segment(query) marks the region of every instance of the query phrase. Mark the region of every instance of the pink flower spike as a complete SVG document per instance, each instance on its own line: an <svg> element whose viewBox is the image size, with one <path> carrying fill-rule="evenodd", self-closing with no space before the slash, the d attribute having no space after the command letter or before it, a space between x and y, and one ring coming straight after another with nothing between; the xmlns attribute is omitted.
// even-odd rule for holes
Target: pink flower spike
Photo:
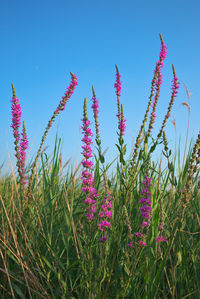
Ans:
<svg viewBox="0 0 200 299"><path fill-rule="evenodd" d="M116 89L116 93L118 100L121 94L121 81L120 80L121 76L118 71L118 70L117 68L116 79L116 84L115 82L114 86Z"/></svg>
<svg viewBox="0 0 200 299"><path fill-rule="evenodd" d="M155 239L157 243L160 242L167 242L166 238L165 240L164 237L162 235L155 238Z"/></svg>
<svg viewBox="0 0 200 299"><path fill-rule="evenodd" d="M127 244L127 246L132 248L133 246L133 242L131 240L131 242Z"/></svg>
<svg viewBox="0 0 200 299"><path fill-rule="evenodd" d="M148 226L148 222L144 221L143 221L141 225L142 229L143 228L147 226Z"/></svg>
<svg viewBox="0 0 200 299"><path fill-rule="evenodd" d="M108 237L104 236L98 240L103 243L104 242L108 239L106 238Z"/></svg>
<svg viewBox="0 0 200 299"><path fill-rule="evenodd" d="M75 88L78 84L77 78L74 74L70 72L71 76L71 81L70 85L67 89L65 93L65 95L60 102L58 106L54 112L54 114L55 116L65 109L66 103L70 98L73 93ZM49 126L51 126L51 123L49 123Z"/></svg>
<svg viewBox="0 0 200 299"><path fill-rule="evenodd" d="M89 194L84 202L87 206L88 213L85 215L89 221L93 220L94 216L94 212L95 214L97 210L96 207L96 201L93 199L99 196L98 195L97 192L93 186L94 186L94 180L92 175L93 174L88 171L93 165L92 161L88 161L90 160L88 159L92 157L92 150L90 146L92 143L92 138L88 138L93 136L93 134L90 128L89 129L90 122L87 117L87 99L85 99L84 102L83 120L82 118L83 123L82 130L83 128L82 134L84 134L84 136L82 140L84 144L82 147L83 151L81 154L83 155L85 159L81 162L83 166L83 167L87 168L82 172L82 178L81 176L83 186L82 188L82 192L86 193L87 191Z"/></svg>
<svg viewBox="0 0 200 299"><path fill-rule="evenodd" d="M146 246L147 246L146 242L142 241L139 241L139 245Z"/></svg>

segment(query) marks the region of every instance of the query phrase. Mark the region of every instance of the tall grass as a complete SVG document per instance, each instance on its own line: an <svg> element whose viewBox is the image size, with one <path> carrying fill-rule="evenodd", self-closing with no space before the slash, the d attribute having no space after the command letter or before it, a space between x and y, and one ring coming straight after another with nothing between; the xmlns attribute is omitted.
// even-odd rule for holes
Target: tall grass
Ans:
<svg viewBox="0 0 200 299"><path fill-rule="evenodd" d="M46 136L57 114L65 108L66 101L70 98L77 83L75 75L71 73L72 79L71 85L48 123L35 160L28 165L24 164L27 139L24 123L21 144L19 134L21 112L15 90L13 85L13 117L15 121L13 125L18 174L12 170L11 175L0 177L0 214L1 220L0 243L0 298L174 298L200 298L200 252L199 248L200 220L199 210L200 206L200 178L199 174L200 152L200 132L194 144L190 145L187 153L188 129L183 162L180 161L180 144L178 154L178 174L175 174L177 154L172 159L172 152L169 148L166 134L164 129L178 90L178 81L173 65L172 96L158 136L153 139L152 132L162 79L161 71L166 53L166 48L161 36L161 50L151 86L151 93L144 118L133 149L126 161L126 147L124 143L125 125L123 106L120 102L121 76L116 65L116 81L115 85L117 98L118 140L117 147L120 154L110 163L105 164L105 153L102 149L98 119L98 101L92 85L93 101L92 109L94 113L96 136L96 155L90 147L93 136L87 114L87 99L84 100L83 123L83 159L75 169L69 167L69 160L63 166L61 140L56 137L53 153L48 157L43 147ZM162 147L160 158L153 162L151 156L159 143ZM144 131L153 96L155 95L148 130ZM115 173L108 177L107 172L116 159L117 165ZM162 170L162 159L167 159L167 166ZM190 104L183 103L187 107L190 118ZM95 163L89 160L93 155ZM63 172L67 166L67 174Z"/></svg>

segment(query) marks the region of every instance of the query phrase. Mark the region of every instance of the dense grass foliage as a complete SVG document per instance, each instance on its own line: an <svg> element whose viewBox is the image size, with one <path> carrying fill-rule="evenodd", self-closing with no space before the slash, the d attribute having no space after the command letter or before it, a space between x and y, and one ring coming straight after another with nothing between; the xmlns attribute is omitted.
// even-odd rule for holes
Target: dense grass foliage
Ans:
<svg viewBox="0 0 200 299"><path fill-rule="evenodd" d="M200 252L199 248L200 220L200 168L200 132L195 142L184 155L182 164L180 160L180 151L172 157L172 150L168 148L167 136L164 130L178 89L178 82L173 65L172 95L168 110L159 133L155 139L152 135L152 130L155 119L155 111L162 81L161 68L167 52L161 36L161 51L152 82L151 93L142 125L134 148L127 159L125 159L126 147L124 143L125 123L122 104L120 102L120 75L116 65L117 79L115 85L117 98L118 120L118 144L119 156L109 164L105 162L105 152L102 151L98 120L98 104L93 86L93 105L96 133L96 153L90 147L93 134L89 128L90 124L87 115L87 99L84 100L83 123L83 161L74 169L69 167L69 161L63 165L62 156L61 140L56 138L53 153L48 157L43 146L45 138L57 114L63 110L77 83L76 78L72 73L72 83L49 122L44 134L35 160L28 165L25 165L25 151L27 147L27 137L24 123L21 144L19 136L19 131L21 112L13 85L13 121L12 126L14 135L18 174L12 170L10 176L0 176L0 216L1 220L0 241L0 298L7 298L142 298L146 299L153 298L200 298ZM152 161L152 154L158 146L162 151L157 161ZM109 178L106 172L117 159L116 171ZM148 128L145 132L145 126L152 99L155 94ZM162 160L167 159L167 167L162 171ZM94 164L88 159L92 157Z"/></svg>

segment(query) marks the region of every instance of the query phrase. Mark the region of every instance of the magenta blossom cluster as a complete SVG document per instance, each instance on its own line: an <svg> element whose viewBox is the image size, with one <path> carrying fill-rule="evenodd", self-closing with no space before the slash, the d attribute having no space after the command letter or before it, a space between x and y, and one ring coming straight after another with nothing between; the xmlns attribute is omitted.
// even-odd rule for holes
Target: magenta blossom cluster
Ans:
<svg viewBox="0 0 200 299"><path fill-rule="evenodd" d="M98 195L94 187L93 186L94 180L92 174L89 170L93 165L92 161L89 161L89 158L92 157L92 151L90 145L92 144L92 140L90 137L94 136L93 135L90 128L89 129L90 121L86 118L82 119L83 123L82 127L84 136L82 140L85 145L81 146L84 151L82 153L85 158L85 159L82 163L85 169L82 173L82 184L83 182L82 192L86 192L87 196L86 200L84 201L87 206L88 214L87 212L86 216L88 220L92 220L96 211L96 202L94 198L98 197Z"/></svg>
<svg viewBox="0 0 200 299"><path fill-rule="evenodd" d="M120 131L120 136L123 136L126 128L125 121L126 123L126 118L125 120L122 116L120 122L120 123L118 127Z"/></svg>
<svg viewBox="0 0 200 299"><path fill-rule="evenodd" d="M157 243L162 242L167 242L167 240L163 237L162 232L164 227L162 224L158 226L158 230L160 231L160 235L157 237L155 239Z"/></svg>
<svg viewBox="0 0 200 299"><path fill-rule="evenodd" d="M99 137L99 126L98 117L99 109L98 111L99 106L98 101L96 98L97 97L92 97L92 101L93 101L92 107L94 115L95 122L96 128L96 136Z"/></svg>
<svg viewBox="0 0 200 299"><path fill-rule="evenodd" d="M141 215L143 219L141 226L143 228L147 227L149 224L151 208L151 196L152 196L150 191L151 181L152 179L149 177L147 175L143 182L143 188L141 191L142 197L139 202L139 203L143 205L140 207ZM135 236L140 239L138 242L139 245L143 246L147 246L146 242L143 240L144 236L145 235L139 232L137 232L136 231ZM132 241L126 246L132 247L133 245Z"/></svg>
<svg viewBox="0 0 200 299"><path fill-rule="evenodd" d="M161 70L164 65L164 63L163 62L166 57L167 53L167 48L163 41L162 40L161 46L161 50L159 56L159 60L156 65L156 67L154 73L154 77L153 81L155 82L156 95L155 93L154 101L152 104L153 111L151 115L151 124L153 124L155 120L156 116L155 112L155 108L159 97L160 88L162 84L163 80L162 77L164 76L161 74Z"/></svg>
<svg viewBox="0 0 200 299"><path fill-rule="evenodd" d="M163 235L159 236L155 238L157 243L159 242L163 242L163 241L167 242L167 240L163 238L165 237L161 236Z"/></svg>
<svg viewBox="0 0 200 299"><path fill-rule="evenodd" d="M11 104L12 102L12 108L11 106L12 112L12 122L11 126L13 129L13 134L15 138L15 139L19 141L20 136L19 133L19 128L21 124L21 114L22 114L21 110L21 106L19 100L19 99L12 97Z"/></svg>
<svg viewBox="0 0 200 299"><path fill-rule="evenodd" d="M117 100L119 101L119 99L121 95L121 88L122 90L121 85L121 81L120 80L121 76L117 70L116 75L116 84L115 82L114 86L116 89Z"/></svg>
<svg viewBox="0 0 200 299"><path fill-rule="evenodd" d="M119 123L119 127L120 125L120 120L121 116L120 109L120 99L119 99L121 95L121 79L120 81L121 76L118 71L117 65L116 67L116 71L117 69L116 76L116 81L114 85L114 86L116 90L117 100L118 110L118 114L116 116L118 117Z"/></svg>
<svg viewBox="0 0 200 299"><path fill-rule="evenodd" d="M118 110L118 114L116 115L118 118L118 124L119 122L118 128L120 131L120 136L123 136L126 128L126 124L125 126L126 119L124 119L123 112L122 110L120 113L120 101L119 99L121 95L121 79L120 81L121 75L119 73L117 66L116 67L116 71L117 69L116 76L116 81L114 85L114 86L116 90L117 100Z"/></svg>
<svg viewBox="0 0 200 299"><path fill-rule="evenodd" d="M139 202L141 205L142 203L142 207L140 207L141 215L143 219L142 225L141 226L142 228L146 227L149 223L150 215L151 209L152 211L151 204L151 198L152 194L151 194L149 186L153 185L151 183L152 178L148 177L146 177L142 183L144 187L141 192L142 196L142 197Z"/></svg>
<svg viewBox="0 0 200 299"><path fill-rule="evenodd" d="M25 185L28 182L26 181L27 177L25 175L25 161L26 155L25 151L28 147L28 143L26 131L24 121L23 124L23 130L21 134L21 139L20 136L19 130L21 123L21 114L22 116L21 106L19 101L16 97L15 93L14 86L12 85L14 93L15 96L13 96L11 101L12 105L11 107L12 111L12 121L11 126L13 129L13 133L15 140L15 146L17 161L17 165L21 183ZM19 144L20 141L20 146Z"/></svg>
<svg viewBox="0 0 200 299"><path fill-rule="evenodd" d="M143 246L147 246L146 242L145 242L142 240L144 236L144 234L137 232L136 231L135 236L140 239L138 242L139 245ZM133 241L129 241L131 242L127 244L127 246L132 248L133 246Z"/></svg>
<svg viewBox="0 0 200 299"><path fill-rule="evenodd" d="M100 223L98 225L99 230L101 230L102 232L106 229L104 228L110 228L111 226L111 224L109 220L112 216L112 212L111 211L112 207L112 203L111 202L112 196L108 190L108 193L104 201L104 203L105 204L101 205L101 212L99 213L99 217L102 219ZM98 240L101 242L105 242L107 239L107 238L104 233L104 236Z"/></svg>
<svg viewBox="0 0 200 299"><path fill-rule="evenodd" d="M71 80L70 85L65 92L65 94L62 98L62 99L59 104L55 111L54 112L53 119L52 117L50 121L49 122L48 127L51 127L52 125L52 123L54 119L60 112L60 111L64 111L67 101L69 100L75 89L75 88L78 84L77 78L74 74L70 72L71 76Z"/></svg>
<svg viewBox="0 0 200 299"><path fill-rule="evenodd" d="M178 90L180 86L180 82L178 82L178 79L176 75L174 75L174 77L172 81L172 86L171 91L172 89L172 93L171 97L174 98L175 98L178 93Z"/></svg>

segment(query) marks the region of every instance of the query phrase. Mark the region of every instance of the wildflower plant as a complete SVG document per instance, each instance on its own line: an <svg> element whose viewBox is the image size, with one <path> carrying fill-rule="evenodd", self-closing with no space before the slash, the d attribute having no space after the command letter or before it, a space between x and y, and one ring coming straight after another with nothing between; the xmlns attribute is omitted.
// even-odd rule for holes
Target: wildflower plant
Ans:
<svg viewBox="0 0 200 299"><path fill-rule="evenodd" d="M126 119L124 119L123 106L124 105L120 104L121 89L121 79L120 81L121 76L119 73L119 71L117 65L115 65L116 69L116 81L114 85L115 89L116 89L117 101L118 114L116 115L118 119L118 125L119 133L117 133L119 137L119 145L116 144L120 154L120 162L124 164L122 165L125 165L124 156L126 152L126 145L123 146L124 141L123 138L124 132L125 134L126 124L125 126Z"/></svg>
<svg viewBox="0 0 200 299"><path fill-rule="evenodd" d="M82 147L83 151L82 153L85 159L82 163L82 164L85 169L82 173L82 184L83 182L82 192L86 193L87 199L84 201L87 206L87 208L85 208L89 211L87 212L86 216L88 220L89 221L93 220L94 216L94 212L95 214L97 210L96 207L96 202L95 198L99 197L98 196L98 195L94 187L93 188L94 181L92 173L89 171L93 165L93 162L88 159L92 157L92 148L91 150L92 138L93 134L90 128L89 129L90 123L89 119L88 121L87 112L87 100L85 97L84 102L83 118L82 120L83 124L82 129L83 129L82 133L84 134L82 141L84 144Z"/></svg>
<svg viewBox="0 0 200 299"><path fill-rule="evenodd" d="M160 88L160 84L162 83L161 79L162 79L160 70L163 66L163 62L166 57L166 47L162 37L160 33L161 46L161 50L159 55L159 59L156 65L154 72L154 76L151 83L151 92L147 108L138 136L137 136L132 158L131 162L131 166L129 172L129 173L132 177L133 172L134 174L136 159L138 154L138 150L140 146L142 133L144 129L147 119L150 109L151 104L155 89L156 86L157 88L157 92L155 97L155 101L153 107L152 115L151 117L149 129L146 136L145 141L146 144L148 141L148 137L150 133L155 117L155 110L156 104L158 100Z"/></svg>
<svg viewBox="0 0 200 299"><path fill-rule="evenodd" d="M23 120L23 129L21 135L21 139L19 130L21 123L21 116L22 114L20 102L16 95L15 89L13 84L12 83L13 96L11 101L12 105L11 110L12 108L12 122L11 126L13 129L13 135L15 139L15 149L16 153L17 163L16 163L20 179L20 184L22 192L24 189L24 185L27 184L27 178L25 174L25 169L26 151L28 147L27 133L26 132L25 123Z"/></svg>
<svg viewBox="0 0 200 299"><path fill-rule="evenodd" d="M21 106L13 85L12 110L12 126L15 143L15 152L20 185L20 190L12 177L0 178L0 214L2 227L0 235L0 298L20 297L28 298L116 298L198 298L200 294L198 275L199 271L199 214L200 204L199 197L200 177L200 132L194 146L190 148L185 162L185 152L181 170L180 161L180 150L178 160L178 175L175 175L175 161L170 160L171 152L168 145L167 136L164 129L169 118L180 84L173 65L172 64L173 75L171 97L167 111L158 134L153 140L153 127L156 121L156 108L159 102L162 79L162 70L168 50L160 34L161 48L151 83L151 92L142 124L129 160L125 161L126 146L124 145L125 123L123 106L120 102L121 90L121 76L116 64L116 81L114 86L117 97L118 148L120 155L120 165L117 161L116 173L110 180L107 176L107 171L111 164L106 165L99 130L99 103L92 85L92 106L95 124L97 157L92 147L93 134L87 112L87 98L84 99L82 126L82 159L77 168L65 177L62 171L69 161L64 164L60 150L60 139L56 140L52 160L46 154L42 155L42 149L46 136L58 114L65 109L66 104L78 84L76 76L71 73L71 83L48 123L31 169L30 178L26 172L26 151L28 147L28 141L24 120L21 132ZM165 169L161 171L162 153L158 171L157 164L152 159L152 153L159 143L163 148L162 152L168 162ZM21 199L35 199L24 202L25 208L21 209L22 205L18 204L19 194ZM147 131L145 127L150 108L152 108ZM41 161L36 172L36 163L41 155ZM81 167L81 171L77 179L76 175ZM152 139L151 148L148 142ZM95 162L91 161L94 156Z"/></svg>
<svg viewBox="0 0 200 299"><path fill-rule="evenodd" d="M112 216L112 211L111 213L112 206L111 199L112 201L112 196L108 189L108 184L104 166L105 159L102 153L101 146L101 142L99 132L98 111L99 105L95 92L94 88L92 85L92 90L93 94L92 101L93 102L92 107L94 116L96 133L96 143L98 147L99 157L99 159L103 165L103 174L105 185L104 199L101 205L100 211L98 215L99 215L100 221L98 224L98 228L103 234L102 238L101 236L99 240L99 241L103 243L107 240L107 235L106 237L105 232L106 228L110 228L111 226L111 222L109 221Z"/></svg>
<svg viewBox="0 0 200 299"><path fill-rule="evenodd" d="M51 127L53 122L55 121L55 117L62 111L64 111L67 101L69 100L73 93L75 89L75 88L78 84L77 77L71 72L70 71L71 77L71 82L65 93L65 94L54 112L53 115L49 121L44 133L42 137L42 139L34 161L32 165L30 178L29 179L28 191L27 193L29 197L31 194L31 189L34 175L37 162L37 161L39 157L45 140L48 132Z"/></svg>

